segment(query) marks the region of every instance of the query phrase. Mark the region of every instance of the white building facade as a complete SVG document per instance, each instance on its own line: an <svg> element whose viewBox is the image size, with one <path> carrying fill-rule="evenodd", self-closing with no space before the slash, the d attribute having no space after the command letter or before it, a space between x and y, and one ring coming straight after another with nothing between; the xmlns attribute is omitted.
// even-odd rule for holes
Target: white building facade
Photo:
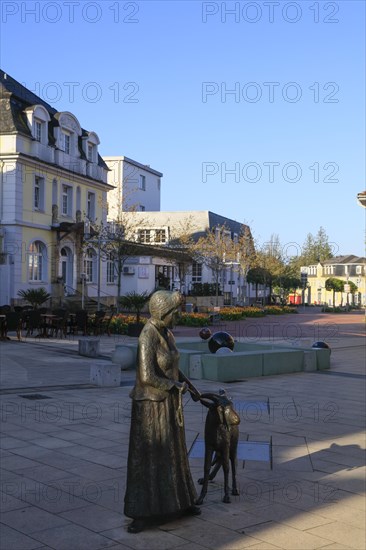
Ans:
<svg viewBox="0 0 366 550"><path fill-rule="evenodd" d="M240 223L209 211L176 211L136 212L127 213L128 217L134 220L135 233L133 238L142 244L174 248L174 241L182 234L192 234L196 238L203 236L206 232L215 228L225 227L229 237L233 240L238 239L244 228L248 228L251 239L249 228ZM179 263L172 267L156 264L155 284L164 283L168 289L180 289L185 295L190 295L197 284L206 284L215 285L218 277L221 297L219 301L221 305L247 305L254 300L254 288L246 283L246 274L239 262L225 262L223 257L223 265L218 275L203 262L192 261L189 266L185 266L184 273L179 267ZM216 298L212 295L212 303L214 304Z"/></svg>
<svg viewBox="0 0 366 550"><path fill-rule="evenodd" d="M148 165L144 165L125 156L105 156L104 160L109 169L108 183L115 188L108 195L108 219L112 220L116 220L120 218L123 211L159 211L161 202L161 181L163 174L158 171L153 169Z"/></svg>

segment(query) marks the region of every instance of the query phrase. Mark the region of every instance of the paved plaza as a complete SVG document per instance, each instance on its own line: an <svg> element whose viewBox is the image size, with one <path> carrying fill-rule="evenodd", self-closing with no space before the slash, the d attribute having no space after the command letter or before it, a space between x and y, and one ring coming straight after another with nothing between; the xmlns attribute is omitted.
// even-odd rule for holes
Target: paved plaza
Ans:
<svg viewBox="0 0 366 550"><path fill-rule="evenodd" d="M136 549L223 550L315 549L340 550L365 549L365 317L362 312L334 315L302 311L297 315L272 316L229 323L221 327L244 341L285 341L292 346L324 339L332 348L330 371L296 373L236 381L225 385L241 418L240 441L251 452L237 461L240 496L232 496L230 504L223 504L223 472L211 483L199 517L186 517L134 535L127 532L126 527L130 520L123 515L123 507L130 415L129 393L134 382L134 370L122 371L121 387L96 387L90 384L90 367L94 359L78 356L78 338L62 340L28 338L20 343L14 339L0 343L1 377L1 550L57 549L62 550ZM206 410L186 394L184 400L187 447L191 450L190 463L194 481L203 475L203 461L197 442L202 440ZM101 357L97 361L108 364L116 345L136 340L123 336L103 336L100 340ZM174 331L177 341L197 336L199 329L179 327ZM199 391L218 391L217 382L195 380ZM264 447L269 449L269 457L259 451Z"/></svg>

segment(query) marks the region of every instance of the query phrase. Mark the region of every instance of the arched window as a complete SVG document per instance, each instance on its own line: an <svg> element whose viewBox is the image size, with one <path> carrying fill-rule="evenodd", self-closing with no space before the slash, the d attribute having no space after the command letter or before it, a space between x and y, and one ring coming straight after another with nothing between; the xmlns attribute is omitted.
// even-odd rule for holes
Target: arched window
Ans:
<svg viewBox="0 0 366 550"><path fill-rule="evenodd" d="M46 248L44 244L40 241L35 241L29 246L28 259L28 281L46 281L46 258L47 260L46 252Z"/></svg>
<svg viewBox="0 0 366 550"><path fill-rule="evenodd" d="M86 275L86 282L96 282L97 274L97 255L94 249L90 248L86 251L84 262L84 271Z"/></svg>

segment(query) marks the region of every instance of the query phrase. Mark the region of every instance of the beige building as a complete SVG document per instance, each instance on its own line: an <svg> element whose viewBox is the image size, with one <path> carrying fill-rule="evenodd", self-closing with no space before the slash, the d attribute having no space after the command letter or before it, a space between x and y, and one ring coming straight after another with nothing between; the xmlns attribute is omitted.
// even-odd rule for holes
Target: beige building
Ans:
<svg viewBox="0 0 366 550"><path fill-rule="evenodd" d="M366 257L348 256L338 256L313 265L305 266L301 268L302 272L307 274L308 287L305 296L305 301L310 304L322 304L333 305L333 292L326 290L325 286L326 280L332 277L344 281L345 284L352 283L357 287L357 291L353 294L349 292L335 293L335 306L350 304L366 306Z"/></svg>
<svg viewBox="0 0 366 550"><path fill-rule="evenodd" d="M69 112L59 112L7 74L0 70L0 79L2 123L0 138L1 153L0 158L1 175L0 188L0 242L1 248L0 277L0 304L15 304L18 299L18 291L43 287L57 300L65 294L77 294L81 289L82 277L90 296L95 296L97 291L97 277L101 277L101 289L106 284L106 265L98 266L98 256L95 243L83 248L83 236L84 220L88 218L95 223L106 222L107 192L111 188L107 182L108 167L98 153L99 139L95 132L83 129L75 115Z"/></svg>

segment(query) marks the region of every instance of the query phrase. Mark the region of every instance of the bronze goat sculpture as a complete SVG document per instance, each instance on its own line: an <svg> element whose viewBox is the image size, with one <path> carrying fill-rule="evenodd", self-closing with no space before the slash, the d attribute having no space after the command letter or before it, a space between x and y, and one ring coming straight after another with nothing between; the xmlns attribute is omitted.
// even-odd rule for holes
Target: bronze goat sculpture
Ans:
<svg viewBox="0 0 366 550"><path fill-rule="evenodd" d="M202 484L202 490L196 504L201 505L206 495L209 481L213 480L222 465L224 474L224 492L223 503L231 503L229 492L229 461L231 462L232 482L232 495L239 495L236 479L236 458L239 435L239 428L240 418L234 409L231 400L226 396L225 392L220 391L220 395L209 393L204 393L200 395L200 400L202 404L208 408L205 426L205 448L204 471L204 477L198 480L198 483ZM215 453L215 458L212 462L214 451ZM213 467L210 473L211 465ZM211 402L206 401L207 398Z"/></svg>

